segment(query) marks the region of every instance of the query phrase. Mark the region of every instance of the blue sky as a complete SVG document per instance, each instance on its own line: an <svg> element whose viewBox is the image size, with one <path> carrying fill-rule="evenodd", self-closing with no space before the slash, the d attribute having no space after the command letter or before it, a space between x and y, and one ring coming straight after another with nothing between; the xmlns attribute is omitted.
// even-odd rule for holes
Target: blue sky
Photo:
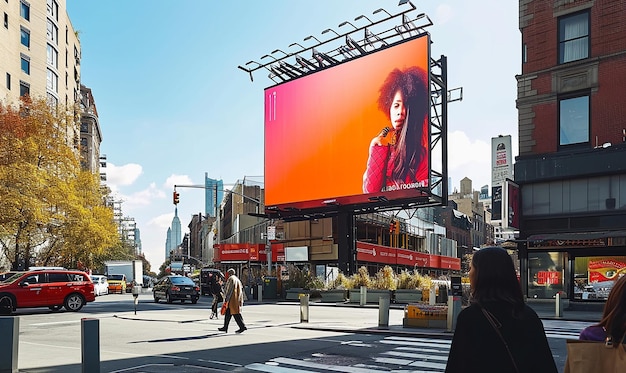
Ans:
<svg viewBox="0 0 626 373"><path fill-rule="evenodd" d="M259 70L251 83L249 75L236 67L278 49L294 53L288 46L295 42L309 47L314 40L302 41L310 34L323 41L330 37L321 34L327 27L341 32L337 25L347 20L360 27L365 20L353 21L357 16L364 15L375 21L383 16L372 12L382 7L392 14L408 9L408 5L398 6L398 0L319 0L314 2L297 0L235 1L199 0L115 0L99 1L67 0L67 7L73 26L80 34L82 53L81 67L82 83L92 89L96 103L103 137L101 153L106 155L108 183L117 198L123 200L123 215L135 218L141 233L143 251L155 271L164 262L166 231L175 215L172 194L174 184L203 184L205 173L228 184L250 177L263 175L263 90L274 83ZM448 88L463 87L463 100L448 105L449 172L454 187L466 176L473 180L474 190L491 182L490 138L501 135L512 135L513 155L517 155L516 75L521 73L521 36L518 26L518 1L483 0L478 3L465 0L434 1L412 0L418 11L426 13L435 24L427 29L432 38L431 56L447 55L448 61ZM180 189L178 213L185 233L193 214L204 212L204 191L199 189Z"/></svg>

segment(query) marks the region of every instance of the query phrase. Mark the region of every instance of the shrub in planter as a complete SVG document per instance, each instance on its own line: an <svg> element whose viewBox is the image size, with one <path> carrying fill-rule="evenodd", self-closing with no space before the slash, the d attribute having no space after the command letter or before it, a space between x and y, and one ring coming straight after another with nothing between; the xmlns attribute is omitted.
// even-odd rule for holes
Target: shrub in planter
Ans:
<svg viewBox="0 0 626 373"><path fill-rule="evenodd" d="M350 279L350 288L359 288L362 286L371 287L372 283L368 272L366 267L363 266L358 269L357 273L353 274Z"/></svg>
<svg viewBox="0 0 626 373"><path fill-rule="evenodd" d="M396 275L393 269L389 266L385 266L377 272L375 278L371 281L373 289L394 290L396 289L397 280L396 279Z"/></svg>

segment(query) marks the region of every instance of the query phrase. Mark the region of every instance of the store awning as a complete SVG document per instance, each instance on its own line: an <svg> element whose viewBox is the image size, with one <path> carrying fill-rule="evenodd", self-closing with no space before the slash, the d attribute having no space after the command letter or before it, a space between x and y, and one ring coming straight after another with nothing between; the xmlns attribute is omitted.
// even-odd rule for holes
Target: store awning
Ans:
<svg viewBox="0 0 626 373"><path fill-rule="evenodd" d="M626 237L626 230L621 230L617 231L589 232L566 233L544 234L532 235L528 237L527 241L534 241L557 240L588 240L606 238L622 237Z"/></svg>

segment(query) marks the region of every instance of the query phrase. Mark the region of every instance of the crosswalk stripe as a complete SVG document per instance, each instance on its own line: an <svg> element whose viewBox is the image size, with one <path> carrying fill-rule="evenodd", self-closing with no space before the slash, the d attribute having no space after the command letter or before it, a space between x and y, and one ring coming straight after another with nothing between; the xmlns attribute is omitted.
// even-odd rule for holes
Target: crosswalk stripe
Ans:
<svg viewBox="0 0 626 373"><path fill-rule="evenodd" d="M385 355L390 355L407 358L411 358L413 360L424 359L433 360L446 361L448 360L448 356L436 355L428 354L424 354L406 353L395 351L389 351L382 353Z"/></svg>
<svg viewBox="0 0 626 373"><path fill-rule="evenodd" d="M329 371L334 371L350 373L368 373L379 372L379 370L366 369L362 368L347 366L339 366L317 363L313 362L281 357L270 360L272 362L282 364L287 364L301 367L306 368L317 369L321 369Z"/></svg>
<svg viewBox="0 0 626 373"><path fill-rule="evenodd" d="M272 365L268 365L259 363L255 363L247 365L246 364L245 368L252 370L264 372L287 373L291 373L302 372L304 370L281 367Z"/></svg>

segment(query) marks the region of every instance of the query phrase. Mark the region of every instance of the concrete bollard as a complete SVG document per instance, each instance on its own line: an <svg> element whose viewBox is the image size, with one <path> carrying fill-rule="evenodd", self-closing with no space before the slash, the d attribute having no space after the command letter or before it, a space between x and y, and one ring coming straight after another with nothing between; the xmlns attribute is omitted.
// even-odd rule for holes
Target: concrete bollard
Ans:
<svg viewBox="0 0 626 373"><path fill-rule="evenodd" d="M456 322L459 314L462 308L462 296L448 296L448 304L447 327L447 332L454 332L456 327Z"/></svg>
<svg viewBox="0 0 626 373"><path fill-rule="evenodd" d="M0 372L13 373L18 373L18 358L19 336L19 318L7 316L8 317L0 317Z"/></svg>
<svg viewBox="0 0 626 373"><path fill-rule="evenodd" d="M258 285L258 292L257 290L258 298L258 302L261 303L262 301L262 295L263 289L263 285Z"/></svg>
<svg viewBox="0 0 626 373"><path fill-rule="evenodd" d="M367 300L367 287L365 286L361 286L360 289L360 306L364 306L366 304Z"/></svg>
<svg viewBox="0 0 626 373"><path fill-rule="evenodd" d="M390 301L390 297L391 296L388 295L384 296L380 296L379 299L379 322L378 324L379 328L388 328L389 324L389 315Z"/></svg>
<svg viewBox="0 0 626 373"><path fill-rule="evenodd" d="M309 294L299 294L300 302L300 322L309 322Z"/></svg>
<svg viewBox="0 0 626 373"><path fill-rule="evenodd" d="M561 295L561 293L560 291L556 293L555 298L555 316L558 317L563 317L563 303Z"/></svg>
<svg viewBox="0 0 626 373"><path fill-rule="evenodd" d="M99 337L99 320L97 319L81 318L81 351L82 373L100 373L100 360Z"/></svg>
<svg viewBox="0 0 626 373"><path fill-rule="evenodd" d="M429 305L435 305L436 303L436 293L437 289L436 289L435 285L434 285L430 287L429 300Z"/></svg>

